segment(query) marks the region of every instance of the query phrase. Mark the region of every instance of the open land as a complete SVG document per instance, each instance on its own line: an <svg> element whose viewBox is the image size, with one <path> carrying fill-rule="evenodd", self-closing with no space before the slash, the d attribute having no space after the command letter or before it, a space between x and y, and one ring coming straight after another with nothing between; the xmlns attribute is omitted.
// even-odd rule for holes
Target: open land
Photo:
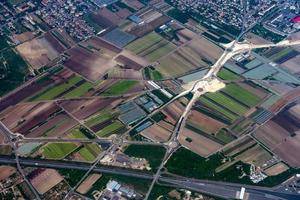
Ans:
<svg viewBox="0 0 300 200"><path fill-rule="evenodd" d="M39 38L37 38L19 45L16 48L27 62L31 65L33 69L38 69L41 67L46 65L51 61L58 57L60 53L64 52L64 48L50 33L46 33L46 34Z"/></svg>

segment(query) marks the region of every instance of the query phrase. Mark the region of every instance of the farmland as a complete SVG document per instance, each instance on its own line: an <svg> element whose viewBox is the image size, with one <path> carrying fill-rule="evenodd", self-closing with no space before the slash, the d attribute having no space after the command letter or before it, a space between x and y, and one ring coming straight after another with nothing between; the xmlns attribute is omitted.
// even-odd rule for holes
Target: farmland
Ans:
<svg viewBox="0 0 300 200"><path fill-rule="evenodd" d="M62 159L64 158L71 153L78 147L76 144L72 143L51 143L42 148L42 154L45 158L50 159Z"/></svg>
<svg viewBox="0 0 300 200"><path fill-rule="evenodd" d="M140 56L144 57L150 61L152 62L157 60L170 52L174 49L176 48L176 46L164 39L156 33L152 32L147 35L139 39L138 39L126 46L126 50L127 49L135 53Z"/></svg>
<svg viewBox="0 0 300 200"><path fill-rule="evenodd" d="M44 137L49 136L47 137L61 136L68 130L75 126L76 126L77 122L70 117L64 112L62 112L58 106L53 103L31 103L29 104L24 104L18 105L10 109L9 111L1 113L0 117L5 124L12 129L10 130L16 131L28 137ZM17 122L23 120L25 121L22 124Z"/></svg>
<svg viewBox="0 0 300 200"><path fill-rule="evenodd" d="M162 74L158 71L154 69L152 69L148 67L144 69L144 75L146 79L155 80L161 80L163 78Z"/></svg>
<svg viewBox="0 0 300 200"><path fill-rule="evenodd" d="M164 128L155 124L155 125L152 126L142 131L140 134L147 138L151 139L152 141L159 142L166 142L171 137L172 133L171 131Z"/></svg>
<svg viewBox="0 0 300 200"><path fill-rule="evenodd" d="M74 89L67 93L62 97L67 98L79 97L82 96L88 92L93 89L93 84L90 83L90 82L86 82L84 83L75 89Z"/></svg>
<svg viewBox="0 0 300 200"><path fill-rule="evenodd" d="M166 77L175 77L189 72L190 71L202 68L210 67L219 57L222 53L222 49L204 38L200 38L196 37L187 43L188 44L183 45L176 50L169 54L159 60L159 64L155 68Z"/></svg>
<svg viewBox="0 0 300 200"><path fill-rule="evenodd" d="M187 123L189 124L193 124L193 125L198 127L202 130L207 133L215 133L220 129L226 126L222 123L208 116L196 111L197 110L192 110L191 114L188 117Z"/></svg>
<svg viewBox="0 0 300 200"><path fill-rule="evenodd" d="M91 99L71 100L63 100L59 102L60 106L62 107L76 117L76 118L81 119L85 119L100 111L104 109L108 109L112 106L118 104L118 102L122 99L114 98L89 98Z"/></svg>
<svg viewBox="0 0 300 200"><path fill-rule="evenodd" d="M35 69L38 69L46 65L51 61L58 57L60 53L61 53L65 50L63 46L49 33L47 33L41 37L32 40L19 45L16 48L20 53L25 60Z"/></svg>
<svg viewBox="0 0 300 200"><path fill-rule="evenodd" d="M66 52L68 53L69 59L65 61L64 65L74 71L83 76L87 79L92 81L96 81L96 80L101 78L108 70L114 67L116 63L113 61L113 57L120 53L121 49L118 48L99 38L94 37L86 41L79 46L74 47Z"/></svg>
<svg viewBox="0 0 300 200"><path fill-rule="evenodd" d="M179 138L178 138L181 145L189 149L197 154L202 156L203 157L207 157L221 148L223 145L207 137L202 134L200 134L187 128L184 128L180 135L179 133Z"/></svg>
<svg viewBox="0 0 300 200"><path fill-rule="evenodd" d="M221 91L228 95L232 98L233 98L244 104L249 107L252 107L256 105L260 102L261 99L257 96L248 91L236 84L229 84Z"/></svg>
<svg viewBox="0 0 300 200"><path fill-rule="evenodd" d="M105 127L96 133L98 135L96 136L102 137L106 137L110 135L115 133L117 131L121 129L125 129L124 125L119 121L114 121L113 123Z"/></svg>
<svg viewBox="0 0 300 200"><path fill-rule="evenodd" d="M101 112L92 116L85 120L85 124L90 127L91 127L97 124L98 123L100 123L111 119L112 117L113 119L114 113L113 115L112 111L101 111Z"/></svg>
<svg viewBox="0 0 300 200"><path fill-rule="evenodd" d="M222 68L218 74L218 77L224 80L239 80L240 78L238 75L225 68Z"/></svg>
<svg viewBox="0 0 300 200"><path fill-rule="evenodd" d="M95 160L100 153L101 153L101 149L97 146L99 145L92 143L94 144L90 144L86 145L78 151L78 152L82 158L86 161L91 161Z"/></svg>
<svg viewBox="0 0 300 200"><path fill-rule="evenodd" d="M209 107L208 108L213 110L217 112L217 113L212 113L212 115L216 115L218 113L219 113L223 115L223 117L227 119L230 123L234 121L238 118L238 115L234 113L226 108L220 105L218 105L213 102L207 98L203 97L202 96L199 100L199 102L205 106ZM219 116L215 116L217 117Z"/></svg>
<svg viewBox="0 0 300 200"><path fill-rule="evenodd" d="M255 137L261 142L265 145L277 155L285 161L292 167L300 167L299 160L299 155L298 153L300 146L299 147L300 136L297 131L299 128L299 124L295 121L299 121L299 116L295 115L292 117L287 114L296 108L291 107L284 110L271 120L258 129L255 133Z"/></svg>
<svg viewBox="0 0 300 200"><path fill-rule="evenodd" d="M45 91L42 92L31 99L31 101L49 100L53 99L61 94L65 91L69 89L73 86L80 82L83 79L79 78L81 77L75 76L73 77L61 84L56 86L54 86L50 88Z"/></svg>
<svg viewBox="0 0 300 200"><path fill-rule="evenodd" d="M101 95L112 96L120 95L125 93L134 87L137 83L137 81L131 80L123 80L113 85Z"/></svg>
<svg viewBox="0 0 300 200"><path fill-rule="evenodd" d="M56 170L52 169L37 169L30 173L29 176L30 181L39 194L43 194L50 190L51 188L55 186L63 180L63 178Z"/></svg>
<svg viewBox="0 0 300 200"><path fill-rule="evenodd" d="M223 105L224 107L225 108L232 111L238 115L243 115L247 110L247 108L246 107L242 105L230 98L220 93L209 93L205 96L214 102L219 105Z"/></svg>

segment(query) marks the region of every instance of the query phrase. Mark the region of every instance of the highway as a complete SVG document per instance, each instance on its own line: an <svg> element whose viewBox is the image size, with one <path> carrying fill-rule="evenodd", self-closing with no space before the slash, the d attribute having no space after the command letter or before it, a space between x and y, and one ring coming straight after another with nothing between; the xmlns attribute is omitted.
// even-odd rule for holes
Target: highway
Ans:
<svg viewBox="0 0 300 200"><path fill-rule="evenodd" d="M160 183L164 183L172 185L205 193L227 198L235 198L237 190L238 192L242 186L246 188L246 192L250 194L251 200L273 200L277 199L288 200L299 200L300 196L282 192L276 192L271 188L267 188L255 186L250 186L238 184L234 184L222 182L199 180L195 179L191 179L183 177L165 177L159 176L158 181ZM19 158L20 164L24 166L38 167L53 168L59 169L60 168L67 169L90 170L91 168L90 164L86 163L67 161L43 160L39 159L25 158ZM113 167L107 166L102 166L96 165L91 171L95 172L113 174L128 176L133 177L150 180L153 180L154 175L143 171L139 171ZM0 164L6 164L15 165L16 161L14 158L6 156L0 156Z"/></svg>

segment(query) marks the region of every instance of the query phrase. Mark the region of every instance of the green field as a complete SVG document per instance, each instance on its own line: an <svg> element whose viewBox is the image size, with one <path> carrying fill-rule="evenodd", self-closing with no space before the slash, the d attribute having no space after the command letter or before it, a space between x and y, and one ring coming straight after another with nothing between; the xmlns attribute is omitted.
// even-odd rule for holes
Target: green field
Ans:
<svg viewBox="0 0 300 200"><path fill-rule="evenodd" d="M153 171L157 170L163 158L166 151L166 149L160 146L155 146L137 145L129 145L124 152L127 155L131 157L144 158L148 161Z"/></svg>
<svg viewBox="0 0 300 200"><path fill-rule="evenodd" d="M62 97L67 98L69 98L80 97L87 93L89 91L93 88L93 84L89 82L86 82L84 83L78 87L69 92Z"/></svg>
<svg viewBox="0 0 300 200"><path fill-rule="evenodd" d="M28 68L26 63L22 58L15 50L11 48L7 48L7 49L2 49L0 52L0 96L1 96L9 92L25 82L25 78L28 73L29 73ZM4 42L5 41L1 41L1 44L4 43L3 47L1 46L0 48L7 47L7 46Z"/></svg>
<svg viewBox="0 0 300 200"><path fill-rule="evenodd" d="M158 34L154 32L151 32L145 36L136 40L125 47L129 50L140 56L144 57L150 61L151 62L153 62L166 55L170 52L176 48L176 46L163 38Z"/></svg>
<svg viewBox="0 0 300 200"><path fill-rule="evenodd" d="M270 60L275 61L282 59L284 57L290 53L296 50L292 49L294 48L289 47L287 48L285 48L277 53L272 55L272 56L269 57Z"/></svg>
<svg viewBox="0 0 300 200"><path fill-rule="evenodd" d="M78 152L85 160L86 161L92 161L96 159L97 157L101 152L101 150L98 145L93 143L94 144L88 144L84 146L86 147L81 148Z"/></svg>
<svg viewBox="0 0 300 200"><path fill-rule="evenodd" d="M76 144L72 143L53 143L46 145L42 150L42 154L45 158L50 159L62 159L64 158L71 153L78 147Z"/></svg>
<svg viewBox="0 0 300 200"><path fill-rule="evenodd" d="M237 115L215 104L211 101L208 99L204 97L200 97L200 102L212 109L217 111L218 112L223 114L225 118L226 118L231 122L235 121L238 117Z"/></svg>
<svg viewBox="0 0 300 200"><path fill-rule="evenodd" d="M102 137L106 137L110 135L115 131L119 130L119 129L123 128L125 129L124 125L119 121L116 121L111 124L105 127L96 133L97 136Z"/></svg>
<svg viewBox="0 0 300 200"><path fill-rule="evenodd" d="M158 71L154 69L152 69L148 67L144 68L144 75L146 79L155 80L161 80L163 77L163 75Z"/></svg>
<svg viewBox="0 0 300 200"><path fill-rule="evenodd" d="M32 101L49 100L53 99L57 96L64 92L66 90L70 88L83 79L80 78L82 77L76 76L74 76L65 82L59 85L54 86L49 88L30 99Z"/></svg>
<svg viewBox="0 0 300 200"><path fill-rule="evenodd" d="M71 130L69 135L67 136L68 138L77 139L82 139L87 138L83 132L81 132L79 128L75 128Z"/></svg>
<svg viewBox="0 0 300 200"><path fill-rule="evenodd" d="M227 144L228 143L234 140L235 138L228 133L229 132L223 129L221 129L216 135L215 137L221 141Z"/></svg>
<svg viewBox="0 0 300 200"><path fill-rule="evenodd" d="M236 74L225 68L223 68L219 71L218 76L218 77L224 80L239 80L240 78L241 77Z"/></svg>
<svg viewBox="0 0 300 200"><path fill-rule="evenodd" d="M42 135L44 136L42 137L55 137L57 136L57 132L60 128L62 126L71 122L73 120L70 118L65 118L59 121L59 122L55 124L51 127L50 127L44 131Z"/></svg>
<svg viewBox="0 0 300 200"><path fill-rule="evenodd" d="M223 94L219 92L215 92L217 93L207 93L205 96L212 100L218 104L223 106L229 110L241 116L247 112L248 108L247 108L234 100L232 98L228 97Z"/></svg>
<svg viewBox="0 0 300 200"><path fill-rule="evenodd" d="M236 99L249 107L251 107L255 106L259 103L261 99L257 96L250 92L240 86L236 84L232 84L233 83L226 85L226 86L222 91L233 98Z"/></svg>
<svg viewBox="0 0 300 200"><path fill-rule="evenodd" d="M103 122L112 118L113 118L114 114L113 115L112 111L101 111L99 114L95 115L94 115L86 120L85 123L86 126L90 127L99 123Z"/></svg>
<svg viewBox="0 0 300 200"><path fill-rule="evenodd" d="M121 95L125 93L134 87L138 82L139 81L131 80L123 80L118 82L112 86L101 95L109 96L120 95Z"/></svg>
<svg viewBox="0 0 300 200"><path fill-rule="evenodd" d="M96 155L95 157L87 148L83 148L78 151L78 152L82 157L82 159L83 157L85 161L92 161L96 159Z"/></svg>

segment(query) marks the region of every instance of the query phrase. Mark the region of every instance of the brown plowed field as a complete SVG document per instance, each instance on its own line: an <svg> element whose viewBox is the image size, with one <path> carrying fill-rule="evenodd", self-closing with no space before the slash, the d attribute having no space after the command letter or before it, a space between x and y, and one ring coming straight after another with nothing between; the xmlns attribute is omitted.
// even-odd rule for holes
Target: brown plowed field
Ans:
<svg viewBox="0 0 300 200"><path fill-rule="evenodd" d="M9 110L11 111L0 115L2 116L1 117L2 121L11 131L20 133L25 135L31 132L31 130L43 124L48 121L48 117L49 119L55 113L57 113L61 111L61 107L60 109L56 104L52 103L34 103L30 104L24 104L18 105Z"/></svg>
<svg viewBox="0 0 300 200"><path fill-rule="evenodd" d="M141 136L142 135L147 138L151 139L152 141L159 142L167 142L171 136L172 134L172 132L159 126L155 124L155 125L152 126L148 128L141 132Z"/></svg>
<svg viewBox="0 0 300 200"><path fill-rule="evenodd" d="M61 106L66 110L76 117L76 118L81 120L86 118L97 112L110 107L114 106L118 103L123 99L117 98L96 98L94 99L74 100L64 100L59 102L60 106Z"/></svg>
<svg viewBox="0 0 300 200"><path fill-rule="evenodd" d="M280 111L280 109L290 102L294 100L299 97L300 97L300 87L298 87L294 89L290 92L289 92L286 94L279 100L273 105L271 106L270 111L272 112L276 112Z"/></svg>
<svg viewBox="0 0 300 200"><path fill-rule="evenodd" d="M222 145L205 137L186 128L185 127L179 135L179 140L180 144L203 157L206 157L220 149L222 146Z"/></svg>
<svg viewBox="0 0 300 200"><path fill-rule="evenodd" d="M101 51L97 52L88 50L78 46L68 50L67 54L71 57L63 64L67 67L79 74L92 81L95 81L103 77L107 71L113 68L116 64L112 59L115 54L111 50L109 54L105 51Z"/></svg>
<svg viewBox="0 0 300 200"><path fill-rule="evenodd" d="M187 123L190 123L195 126L200 128L202 130L207 133L215 133L226 125L214 119L195 110L192 110L190 115L188 117Z"/></svg>

